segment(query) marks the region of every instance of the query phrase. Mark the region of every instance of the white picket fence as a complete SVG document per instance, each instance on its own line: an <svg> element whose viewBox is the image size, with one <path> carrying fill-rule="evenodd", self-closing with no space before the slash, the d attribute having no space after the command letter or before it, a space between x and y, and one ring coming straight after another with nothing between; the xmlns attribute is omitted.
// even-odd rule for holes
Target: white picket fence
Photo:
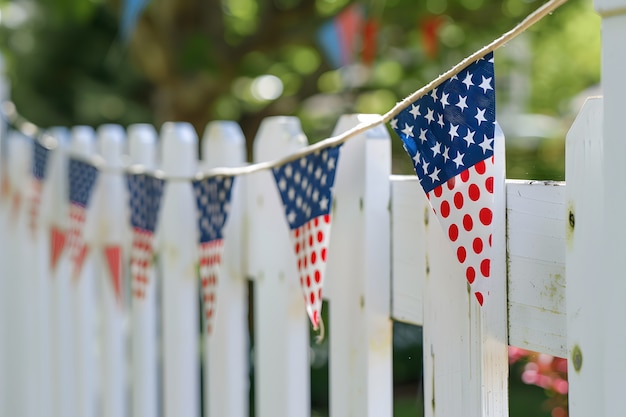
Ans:
<svg viewBox="0 0 626 417"><path fill-rule="evenodd" d="M626 147L622 132L622 97L626 96L624 40L626 36L626 0L599 0L596 5L604 19L603 97L587 101L567 136L566 183L501 180L495 182L493 289L483 309L474 302L455 257L414 177L392 176L390 169L390 139L384 127L375 128L344 144L337 174L325 296L329 302L330 416L392 416L392 322L396 320L423 326L425 416L504 416L508 414L508 375L507 344L569 358L570 416L620 416L626 408L621 382L626 374L626 329L619 318L626 317L626 280L621 276L626 226L623 163ZM217 291L216 323L211 337L199 334L199 294L196 266L195 203L189 181L169 181L164 195L158 233L158 262L144 301L117 303L102 258L102 248L117 243L129 250L125 189L121 173L103 172L97 183L86 225L86 237L92 247L79 280L70 281L67 251L54 272L48 268L50 227L67 228L66 184L63 163L71 152L102 155L110 166L121 165L126 148L118 127L102 125L96 133L85 127L74 128L67 144L54 154L42 201L38 233L34 238L28 233L30 142L16 133L7 138L12 195L0 210L0 416L108 417L247 416L252 406L257 417L297 417L310 415L309 328L296 274L296 265L273 177L266 171L242 177L233 192L232 209L225 233L224 267ZM237 125L226 121L208 124L201 143L202 159L197 159L197 138L189 125L169 123L162 127L158 144L154 130L144 124L127 130L129 159L151 166L160 166L168 175L190 175L200 168L245 165L244 139ZM254 141L254 163L283 157L307 144L296 118L276 117L264 120ZM253 281L254 355L249 357L247 280ZM353 115L341 117L335 133L344 131L371 116ZM254 364L255 402L249 405L248 373ZM498 146L495 157L503 161L504 146ZM204 367L201 393L201 354Z"/></svg>

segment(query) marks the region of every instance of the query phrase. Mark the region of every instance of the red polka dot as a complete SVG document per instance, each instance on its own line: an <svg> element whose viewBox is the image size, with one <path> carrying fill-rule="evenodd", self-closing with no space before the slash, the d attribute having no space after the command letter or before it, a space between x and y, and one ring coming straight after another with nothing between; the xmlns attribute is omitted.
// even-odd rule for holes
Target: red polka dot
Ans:
<svg viewBox="0 0 626 417"><path fill-rule="evenodd" d="M463 225L465 230L468 231L472 230L473 226L473 222L472 218L469 214L465 214L463 218Z"/></svg>
<svg viewBox="0 0 626 417"><path fill-rule="evenodd" d="M309 246L313 246L313 237L311 234L309 237Z"/></svg>
<svg viewBox="0 0 626 417"><path fill-rule="evenodd" d="M484 208L480 210L479 215L480 220L483 225L489 225L492 223L492 219L493 215L491 210L487 208Z"/></svg>
<svg viewBox="0 0 626 417"><path fill-rule="evenodd" d="M297 228L295 231L295 237L298 238L300 233L300 228Z"/></svg>
<svg viewBox="0 0 626 417"><path fill-rule="evenodd" d="M479 199L480 195L480 191L479 187L475 184L470 184L468 191L469 196L472 201L476 201Z"/></svg>
<svg viewBox="0 0 626 417"><path fill-rule="evenodd" d="M490 273L490 260L488 259L483 259L485 260L481 261L480 267L481 273L484 277L489 277Z"/></svg>
<svg viewBox="0 0 626 417"><path fill-rule="evenodd" d="M457 240L459 231L457 225L455 224L451 224L453 225L450 225L448 232L450 240L453 242Z"/></svg>
<svg viewBox="0 0 626 417"><path fill-rule="evenodd" d="M464 247L462 246L460 246L457 250L457 257L459 261L459 262L464 263L466 259L466 251Z"/></svg>
<svg viewBox="0 0 626 417"><path fill-rule="evenodd" d="M313 251L311 255L311 263L312 265L315 264L317 256L315 251Z"/></svg>
<svg viewBox="0 0 626 417"><path fill-rule="evenodd" d="M492 235L490 234L488 239L488 243L491 248L492 245Z"/></svg>
<svg viewBox="0 0 626 417"><path fill-rule="evenodd" d="M304 268L308 267L307 266L308 258L305 256L303 259Z"/></svg>
<svg viewBox="0 0 626 417"><path fill-rule="evenodd" d="M472 268L471 266L466 269L466 277L467 281L471 284L473 283L475 279L476 273L473 267Z"/></svg>
<svg viewBox="0 0 626 417"><path fill-rule="evenodd" d="M475 165L476 172L481 175L485 173L486 169L485 163L484 160L479 162Z"/></svg>
<svg viewBox="0 0 626 417"><path fill-rule="evenodd" d="M211 309L209 309L206 313L206 317L209 318L211 318L213 314L213 310Z"/></svg>
<svg viewBox="0 0 626 417"><path fill-rule="evenodd" d="M449 216L450 212L450 206L447 200L443 200L440 206L440 214L441 212L442 217L446 218Z"/></svg>
<svg viewBox="0 0 626 417"><path fill-rule="evenodd" d="M484 301L483 296L481 292L477 292L476 291L475 296L479 304L482 306Z"/></svg>
<svg viewBox="0 0 626 417"><path fill-rule="evenodd" d="M322 290L321 287L318 291L318 299L320 299L321 301L322 297Z"/></svg>
<svg viewBox="0 0 626 417"><path fill-rule="evenodd" d="M327 214L324 217L325 224L326 222L327 224L330 223L330 216L331 215Z"/></svg>
<svg viewBox="0 0 626 417"><path fill-rule="evenodd" d="M454 196L454 204L457 209L461 209L463 205L463 196L460 192L456 192Z"/></svg>
<svg viewBox="0 0 626 417"><path fill-rule="evenodd" d="M311 282L310 275L307 275L306 280L306 286L309 287L311 286Z"/></svg>
<svg viewBox="0 0 626 417"><path fill-rule="evenodd" d="M485 187L489 193L493 193L494 179L491 175L490 178L489 176L485 181Z"/></svg>
<svg viewBox="0 0 626 417"><path fill-rule="evenodd" d="M430 200L430 193L428 193L426 194L427 200L431 201Z"/></svg>
<svg viewBox="0 0 626 417"><path fill-rule="evenodd" d="M449 190L453 190L455 185L455 177L451 177L447 182L447 186Z"/></svg>
<svg viewBox="0 0 626 417"><path fill-rule="evenodd" d="M295 253L298 254L300 250L300 244L298 243L296 243L295 248Z"/></svg>
<svg viewBox="0 0 626 417"><path fill-rule="evenodd" d="M319 270L316 270L314 276L315 282L319 284L321 280L321 274Z"/></svg>
<svg viewBox="0 0 626 417"><path fill-rule="evenodd" d="M473 249L476 254L478 254L482 252L483 248L483 240L477 237L473 241Z"/></svg>
<svg viewBox="0 0 626 417"><path fill-rule="evenodd" d="M307 231L308 230L312 229L311 228L311 223L310 222L306 224Z"/></svg>
<svg viewBox="0 0 626 417"><path fill-rule="evenodd" d="M318 320L318 315L317 311L314 311L313 314L313 321L315 326L319 325L318 324L319 318Z"/></svg>
<svg viewBox="0 0 626 417"><path fill-rule="evenodd" d="M319 218L316 217L314 220L314 226L317 227L319 223Z"/></svg>
<svg viewBox="0 0 626 417"><path fill-rule="evenodd" d="M302 267L302 259L298 259L298 269L300 270Z"/></svg>
<svg viewBox="0 0 626 417"><path fill-rule="evenodd" d="M318 242L322 242L323 240L323 233L322 231L318 231L317 236L317 240Z"/></svg>
<svg viewBox="0 0 626 417"><path fill-rule="evenodd" d="M440 197L442 194L442 189L441 185L440 185L433 190L434 194L436 197Z"/></svg>
<svg viewBox="0 0 626 417"><path fill-rule="evenodd" d="M321 253L321 255L322 261L326 261L326 248L322 248Z"/></svg>
<svg viewBox="0 0 626 417"><path fill-rule="evenodd" d="M315 303L315 294L316 293L312 292L310 294L310 303L313 304Z"/></svg>
<svg viewBox="0 0 626 417"><path fill-rule="evenodd" d="M460 177L462 181L463 182L467 182L469 179L469 171L467 170L465 170L461 172Z"/></svg>

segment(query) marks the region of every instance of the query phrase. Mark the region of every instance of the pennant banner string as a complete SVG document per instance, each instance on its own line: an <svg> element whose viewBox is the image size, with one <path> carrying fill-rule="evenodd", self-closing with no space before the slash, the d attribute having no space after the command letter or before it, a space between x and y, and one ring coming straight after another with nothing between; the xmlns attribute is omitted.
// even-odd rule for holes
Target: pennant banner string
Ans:
<svg viewBox="0 0 626 417"><path fill-rule="evenodd" d="M211 169L191 176L171 176L160 170L152 171L140 165L129 165L125 167L111 167L106 165L103 158L98 156L87 157L71 154L73 158L82 160L93 165L102 172L118 172L122 170L135 174L146 174L170 181L179 181L200 180L208 177L244 175L279 167L285 164L299 159L305 156L333 146L339 145L360 134L375 127L389 122L412 103L442 83L460 72L471 63L477 61L505 44L521 34L569 0L550 0L538 8L512 29L482 48L478 50L423 87L417 90L398 103L388 112L369 122L360 124L338 135L323 140L303 148L294 153L280 159L252 164L242 167L228 168L224 167ZM44 130L29 122L19 115L12 102L5 102L2 106L2 113L9 123L15 126L27 136L37 137L42 144L50 149L56 147L56 140Z"/></svg>

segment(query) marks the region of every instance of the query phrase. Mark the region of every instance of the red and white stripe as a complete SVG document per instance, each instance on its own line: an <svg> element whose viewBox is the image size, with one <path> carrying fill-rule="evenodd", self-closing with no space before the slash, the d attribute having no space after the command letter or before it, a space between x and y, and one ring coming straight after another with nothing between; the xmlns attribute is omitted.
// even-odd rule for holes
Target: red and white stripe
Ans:
<svg viewBox="0 0 626 417"><path fill-rule="evenodd" d="M212 331L212 323L215 315L217 278L220 270L223 251L223 239L218 239L212 241L200 244L199 249L199 273L201 282L203 306L204 308L205 323L207 335L210 335Z"/></svg>
<svg viewBox="0 0 626 417"><path fill-rule="evenodd" d="M147 290L149 285L149 275L152 263L153 253L153 233L143 229L135 227L133 230L133 241L131 251L131 257L130 261L132 282L132 292L135 299L145 299Z"/></svg>

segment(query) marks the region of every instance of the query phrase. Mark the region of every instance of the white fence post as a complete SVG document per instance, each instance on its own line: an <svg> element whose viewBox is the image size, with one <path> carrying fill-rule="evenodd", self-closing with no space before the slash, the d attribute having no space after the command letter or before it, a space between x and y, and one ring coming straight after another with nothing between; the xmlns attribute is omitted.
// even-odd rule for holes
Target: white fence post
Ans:
<svg viewBox="0 0 626 417"><path fill-rule="evenodd" d="M7 324L6 354L9 359L7 366L6 398L8 415L17 415L27 417L34 417L37 413L36 403L38 399L38 383L36 369L37 351L36 340L33 331L36 306L33 306L34 280L31 266L32 260L27 251L31 247L25 239L29 239L26 211L22 209L26 202L26 192L30 175L30 159L32 152L32 141L20 133L14 131L9 133L7 140L8 160L8 172L11 192L5 227L8 243L7 248L6 291L8 296L5 300L7 304L6 315L10 318Z"/></svg>
<svg viewBox="0 0 626 417"><path fill-rule="evenodd" d="M447 237L430 209L416 215L423 216L426 227L427 250L424 265L426 276L424 291L424 326L423 331L425 416L445 416L496 417L508 415L508 383L506 277L504 139L501 129L496 125L495 154L496 171L502 175L494 180L493 257L491 265L491 291L483 306L479 306L467 285L461 266L457 261Z"/></svg>
<svg viewBox="0 0 626 417"><path fill-rule="evenodd" d="M48 169L40 207L41 226L44 234L45 248L44 263L48 271L51 288L50 314L51 322L52 390L52 417L75 417L75 404L76 380L75 359L73 351L74 330L72 324L71 299L71 282L69 270L69 259L66 255L53 259L52 251L54 246L63 251L67 252L68 204L68 156L69 130L54 128L49 133L58 141L58 146L49 154Z"/></svg>
<svg viewBox="0 0 626 417"><path fill-rule="evenodd" d="M145 290L145 294L140 300L131 294L131 340L132 416L157 417L159 412L158 391L159 383L158 360L158 291L157 274L153 264L147 273L148 281ZM132 163L142 165L151 171L157 168L157 134L155 128L148 124L136 124L128 127L129 151Z"/></svg>
<svg viewBox="0 0 626 417"><path fill-rule="evenodd" d="M626 94L626 84L623 77L626 72L626 57L624 43L626 36L626 0L595 0L596 11L602 16L602 74L603 96L602 149L599 163L601 167L601 182L594 185L601 189L600 193L601 199L593 209L593 219L599 223L602 239L596 243L601 256L597 259L587 258L588 262L595 262L598 267L592 285L597 286L598 299L588 298L589 308L597 308L600 312L600 321L596 325L600 327L602 332L599 342L603 348L601 352L586 351L581 349L576 352L582 362L581 370L587 366L586 359L591 355L600 355L603 365L602 380L598 382L603 385L603 397L593 399L605 404L605 416L622 415L626 409L626 397L621 389L623 377L626 372L626 362L620 359L626 346L626 329L614 323L621 317L626 316L626 305L623 301L623 295L626 291L626 281L623 276L623 252L626 245L626 219L623 214L626 203L622 157L626 152L626 143L623 136L623 98Z"/></svg>
<svg viewBox="0 0 626 417"><path fill-rule="evenodd" d="M308 322L302 294L299 284L295 254L290 239L289 229L282 206L282 202L271 171L267 170L248 176L249 266L249 275L254 277L254 367L255 389L255 416L260 417L302 417L310 415L310 383ZM302 132L300 122L296 117L267 117L261 124L254 143L254 162L261 162L283 157L306 145L306 138Z"/></svg>
<svg viewBox="0 0 626 417"><path fill-rule="evenodd" d="M92 231L96 217L92 210L93 206L89 203L83 230L84 239L89 248L78 277L76 277L70 272L71 289L72 319L74 338L74 362L76 366L76 391L75 395L76 405L76 417L94 417L98 416L97 405L98 399L97 328L97 320L99 309L98 297L96 295L96 270L94 262L93 245L93 239L94 235ZM76 126L72 128L70 147L71 155L91 157L96 153L95 133L92 127L85 126ZM73 266L68 271L74 271ZM68 250L65 255L70 255Z"/></svg>
<svg viewBox="0 0 626 417"><path fill-rule="evenodd" d="M606 388L604 374L602 329L598 324L602 323L601 304L602 289L597 284L589 282L590 277L599 278L597 260L602 258L603 246L599 244L603 240L601 228L597 227L598 211L602 202L602 188L598 186L602 181L602 98L597 98L587 101L574 122L567 136L566 161L566 225L566 235L567 311L572 313L567 318L569 405L569 415L573 417L582 417L592 415L603 416L607 415L603 397Z"/></svg>
<svg viewBox="0 0 626 417"><path fill-rule="evenodd" d="M347 416L390 417L392 413L392 322L390 318L391 277L390 252L390 193L391 151L389 134L383 125L369 130L345 143L340 150L335 183L325 292L329 300L330 353L329 358L330 415L334 417ZM339 120L334 133L341 133L361 123L365 123L380 117L376 115L344 115Z"/></svg>
<svg viewBox="0 0 626 417"><path fill-rule="evenodd" d="M170 180L165 186L160 217L164 220L159 223L159 254L162 276L162 315L164 402L164 417L200 417L200 368L198 342L199 326L199 297L197 279L197 230L195 198L190 181ZM191 124L167 122L162 126L161 141L162 169L170 176L190 176L195 174L197 165L198 138Z"/></svg>
<svg viewBox="0 0 626 417"><path fill-rule="evenodd" d="M246 176L237 176L231 192L231 206L224 232L224 253L222 267L216 289L216 313L212 333L208 338L203 329L204 336L205 416L219 416L240 417L249 416L248 396L249 392L249 360L247 283L244 262L246 258L243 235L244 231L245 187ZM205 130L202 142L202 169L208 169L218 167L234 167L244 165L246 160L246 143L244 135L237 122L215 121L208 124Z"/></svg>
<svg viewBox="0 0 626 417"><path fill-rule="evenodd" d="M123 156L126 152L126 133L120 125L106 124L97 129L99 154L103 157L107 170L101 172L92 199L91 208L96 218L94 254L98 268L96 275L97 283L96 287L101 303L101 318L100 379L101 415L109 417L124 417L127 413L126 394L127 390L126 379L126 337L125 326L127 307L127 295L125 278L126 250L125 239L128 235L128 216L125 179L121 170ZM120 171L108 171L115 168Z"/></svg>

